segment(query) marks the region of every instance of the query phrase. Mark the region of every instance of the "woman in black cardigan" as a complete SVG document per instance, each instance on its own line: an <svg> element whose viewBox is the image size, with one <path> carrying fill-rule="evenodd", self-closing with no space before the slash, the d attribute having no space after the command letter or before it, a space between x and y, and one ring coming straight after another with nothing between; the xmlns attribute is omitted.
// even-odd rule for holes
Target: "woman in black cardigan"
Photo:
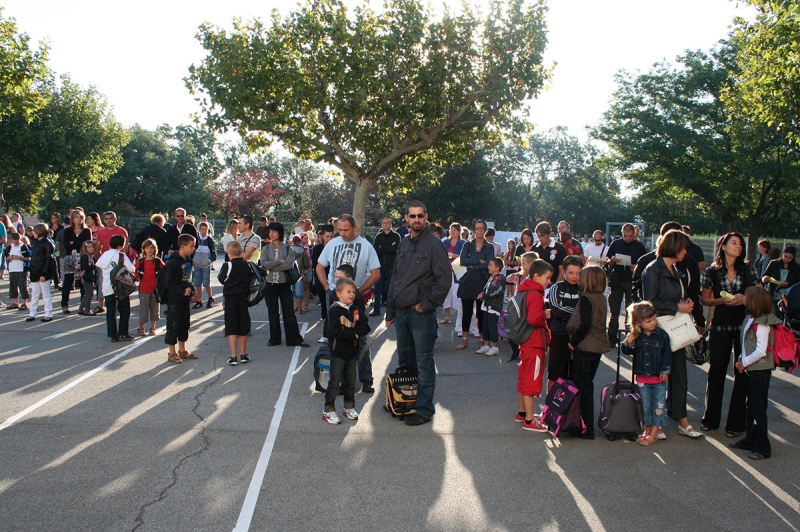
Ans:
<svg viewBox="0 0 800 532"><path fill-rule="evenodd" d="M471 320L474 310L478 323L478 331L482 330L483 309L481 310L481 301L476 299L483 289L489 277L488 272L488 262L494 255L495 250L493 245L484 239L487 226L483 219L476 219L473 223L474 239L467 242L463 245L460 256L460 264L469 270L461 277L457 294L462 304L461 320L463 339L462 344L456 347L457 351L467 348ZM477 301L477 309L474 308Z"/></svg>
<svg viewBox="0 0 800 532"><path fill-rule="evenodd" d="M77 261L73 262L71 258L68 262L66 257L71 256L74 250L79 255L83 242L91 240L92 236L91 231L85 224L85 216L82 211L77 210L73 212L71 220L71 225L63 229L63 247L65 252L65 263L62 282L62 294L61 303L62 313L69 314L69 303L70 293L73 288L74 282L75 268ZM85 291L81 282L80 287L81 300Z"/></svg>
<svg viewBox="0 0 800 532"><path fill-rule="evenodd" d="M786 246L781 257L770 262L766 269L762 280L765 286L769 286L769 289L772 296L774 313L778 316L782 318L782 314L778 307L781 296L792 286L800 281L800 265L795 261L796 253L796 246Z"/></svg>

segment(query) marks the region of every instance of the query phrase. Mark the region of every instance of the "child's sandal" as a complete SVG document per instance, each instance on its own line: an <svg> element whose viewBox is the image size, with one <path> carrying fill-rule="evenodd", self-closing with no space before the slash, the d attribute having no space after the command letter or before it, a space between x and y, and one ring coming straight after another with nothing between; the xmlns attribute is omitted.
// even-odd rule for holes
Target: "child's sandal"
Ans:
<svg viewBox="0 0 800 532"><path fill-rule="evenodd" d="M181 364L182 360L180 356L176 353L176 354L169 353L168 356L168 362L176 364Z"/></svg>
<svg viewBox="0 0 800 532"><path fill-rule="evenodd" d="M182 359L196 359L199 358L195 355L187 351L179 351L178 354Z"/></svg>

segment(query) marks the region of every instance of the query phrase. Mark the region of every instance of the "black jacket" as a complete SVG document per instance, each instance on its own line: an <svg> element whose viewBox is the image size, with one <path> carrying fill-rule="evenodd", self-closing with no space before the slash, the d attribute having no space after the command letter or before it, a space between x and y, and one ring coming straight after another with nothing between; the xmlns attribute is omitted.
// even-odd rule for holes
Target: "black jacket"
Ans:
<svg viewBox="0 0 800 532"><path fill-rule="evenodd" d="M133 240L132 245L137 253L141 253L141 244L147 239L153 239L158 247L158 257L165 255L168 248L167 231L161 227L155 224L149 224L142 229L142 230Z"/></svg>
<svg viewBox="0 0 800 532"><path fill-rule="evenodd" d="M185 223L180 233L178 230L177 225L172 226L166 231L167 249L177 253L179 250L178 239L181 234L188 234L194 236L196 240L199 237L196 229L192 224Z"/></svg>
<svg viewBox="0 0 800 532"><path fill-rule="evenodd" d="M244 295L249 294L251 282L255 274L244 259L237 257L223 264L218 275L218 280L223 286L223 296ZM231 268L231 272L228 272L229 263Z"/></svg>
<svg viewBox="0 0 800 532"><path fill-rule="evenodd" d="M774 260L770 261L765 271L764 275L780 280L780 273L783 266L782 257ZM793 261L789 266L786 282L788 283L787 289L800 281L800 264ZM769 283L769 290L772 295L778 288L776 284Z"/></svg>
<svg viewBox="0 0 800 532"><path fill-rule="evenodd" d="M360 346L356 334L359 338L371 332L367 321L366 313L357 309L354 304L348 308L337 302L331 306L328 312L328 321L330 324L327 330L328 340L331 350L332 356L342 359L349 359L354 357L358 354ZM341 325L340 318L344 317L348 320L354 323L355 327L346 327ZM355 319L354 312L358 312L358 319Z"/></svg>
<svg viewBox="0 0 800 532"><path fill-rule="evenodd" d="M433 312L444 303L452 283L452 275L446 248L438 238L432 234L427 225L416 237L402 238L395 262L394 274L388 290L386 320L394 320L397 309L407 310L419 303L423 312Z"/></svg>
<svg viewBox="0 0 800 532"><path fill-rule="evenodd" d="M189 303L191 296L185 296L185 288L193 288L191 281L191 277L192 265L191 258L184 259L176 252L166 264L165 279L166 288L169 292L169 304Z"/></svg>
<svg viewBox="0 0 800 532"><path fill-rule="evenodd" d="M395 231L391 231L387 235L384 231L380 231L375 237L373 245L376 250L382 268L389 270L393 270L396 256L399 249L399 245L402 239L400 235Z"/></svg>
<svg viewBox="0 0 800 532"><path fill-rule="evenodd" d="M693 319L698 326L705 327L705 321L699 297L699 273L696 261L687 255L682 262L676 264L681 280L672 275L661 257L647 266L642 275L642 291L643 299L649 301L654 307L658 316L670 315L674 316L678 311L678 304L681 300L681 296L692 300L694 304ZM684 287L682 293L681 282Z"/></svg>
<svg viewBox="0 0 800 532"><path fill-rule="evenodd" d="M53 256L55 251L51 242L46 237L35 241L32 246L30 269L29 268L31 282L38 282L41 277L50 280L56 278L56 265Z"/></svg>
<svg viewBox="0 0 800 532"><path fill-rule="evenodd" d="M702 311L701 294L701 273L696 259L687 253L683 260L677 264L677 268L684 273L689 281L688 288L687 297L693 301L695 305L693 312L696 323L701 324L705 324L705 319ZM642 284L642 275L645 269L658 258L654 250L642 256L637 263L636 268L633 274L633 295L634 301L638 302L644 300Z"/></svg>
<svg viewBox="0 0 800 532"><path fill-rule="evenodd" d="M67 227L62 232L63 246L66 257L74 251L80 252L81 247L84 242L91 240L91 230L87 228L82 229L81 234L76 235L73 227Z"/></svg>

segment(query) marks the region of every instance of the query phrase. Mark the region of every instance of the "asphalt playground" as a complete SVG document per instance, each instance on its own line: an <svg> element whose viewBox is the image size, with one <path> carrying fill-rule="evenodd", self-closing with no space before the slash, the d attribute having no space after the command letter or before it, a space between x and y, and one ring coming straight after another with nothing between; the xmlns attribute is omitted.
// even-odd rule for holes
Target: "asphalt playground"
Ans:
<svg viewBox="0 0 800 532"><path fill-rule="evenodd" d="M252 307L253 333L248 345L252 363L230 367L221 306L193 311L189 347L200 359L177 365L168 364L162 326L157 335L128 343L111 343L105 336L105 318L56 314L52 323L26 322L24 312L0 310L0 531L481 531L686 530L690 529L796 531L800 528L800 377L776 370L771 382L769 416L773 458L756 462L731 449L723 431L713 431L696 441L678 435L675 422L667 428L668 439L648 448L626 440L609 441L600 434L595 441L526 432L515 421L517 364L508 361L511 347L501 342L499 358L474 354L478 342L472 338L469 350L459 352L452 324L440 326L437 347L436 415L432 423L411 428L383 411L384 375L397 364L394 329L371 317L376 394L356 394L360 419L333 426L322 422L323 396L314 391L312 368L321 326L314 299L308 313L298 317L311 348L269 347L266 306ZM699 428L707 368L689 366L690 420ZM596 409L601 387L614 379L615 351L606 355L596 378ZM132 335L138 322L137 301L133 302ZM221 302L221 289L214 278L215 297ZM623 375L630 376L630 364L623 360ZM0 282L4 302L8 281Z"/></svg>

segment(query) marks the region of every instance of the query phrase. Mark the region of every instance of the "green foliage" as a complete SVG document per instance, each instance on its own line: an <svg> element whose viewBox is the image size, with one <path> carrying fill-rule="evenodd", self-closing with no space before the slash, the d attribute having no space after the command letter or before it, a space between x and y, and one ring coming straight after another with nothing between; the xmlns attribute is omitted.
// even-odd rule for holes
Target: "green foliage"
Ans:
<svg viewBox="0 0 800 532"><path fill-rule="evenodd" d="M118 214L135 215L147 215L157 212L171 211L179 206L186 208L192 214L207 209L210 201L210 183L217 178L224 168L216 156L214 135L204 130L189 126L179 126L174 130L168 125L161 126L154 131L148 131L137 125L127 130L131 140L119 151L124 164L106 181L94 187L56 198L49 198L41 204L44 211L62 210L79 204L88 211L115 210Z"/></svg>
<svg viewBox="0 0 800 532"><path fill-rule="evenodd" d="M710 213L719 221L718 231L738 230L756 236L776 221L781 213L780 205L793 202L800 187L800 169L796 152L774 128L739 121L729 113L720 97L724 90L734 90L737 71L735 46L724 42L709 54L700 51L689 52L677 59L679 66L662 63L656 64L649 73L633 75L622 71L617 77L618 88L600 126L593 132L596 137L608 143L614 151L614 162L635 185L643 188L643 193L670 203L669 197L692 198L699 211Z"/></svg>
<svg viewBox="0 0 800 532"><path fill-rule="evenodd" d="M50 80L40 88L45 103L29 117L25 111L0 116L0 190L8 205L18 210L35 212L39 199L53 199L98 185L122 165L122 158L119 151L128 138L124 129L114 118L104 97L93 87L84 89L71 82L67 76L62 76L60 83Z"/></svg>
<svg viewBox="0 0 800 532"><path fill-rule="evenodd" d="M46 63L48 52L46 44L40 42L37 50L30 47L30 39L27 34L18 32L15 20L11 18L7 19L3 17L3 8L0 6L0 117L17 116L30 120L34 112L46 102L45 94L39 90L41 85L45 83L50 76Z"/></svg>
<svg viewBox="0 0 800 532"><path fill-rule="evenodd" d="M284 19L275 14L268 28L259 20L246 23L236 19L231 33L207 24L200 27L198 38L209 54L199 66L192 66L186 84L202 105L206 122L215 129L239 131L249 147L261 147L277 139L297 157L330 163L355 184L354 216L363 224L368 193L379 180L383 190L409 189L422 178L429 179L434 168L468 160L474 142L497 142L502 132L523 133L529 128L520 115L525 102L539 93L551 72L542 66L542 56L546 43L543 0L492 1L484 14L466 3L457 15L448 10L434 18L431 9L414 0L388 0L380 14L362 5L350 13L341 0L310 0Z"/></svg>
<svg viewBox="0 0 800 532"><path fill-rule="evenodd" d="M796 147L800 144L800 48L800 1L794 0L771 1L765 0L746 0L759 11L754 23L737 17L734 38L738 49L737 58L738 70L735 74L736 83L735 90L731 88L724 92L724 98L733 113L739 117L775 128Z"/></svg>

